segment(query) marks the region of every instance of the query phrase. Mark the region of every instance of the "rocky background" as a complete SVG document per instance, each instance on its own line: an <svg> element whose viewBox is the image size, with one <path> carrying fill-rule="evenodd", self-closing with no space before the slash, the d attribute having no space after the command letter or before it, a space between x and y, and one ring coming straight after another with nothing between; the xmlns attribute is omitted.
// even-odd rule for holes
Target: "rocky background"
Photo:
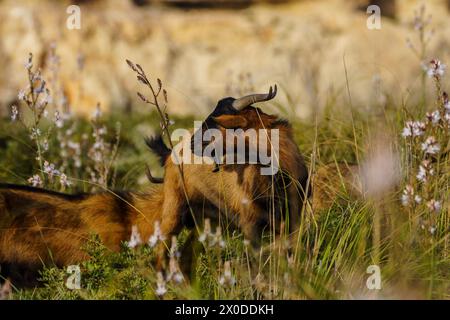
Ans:
<svg viewBox="0 0 450 320"><path fill-rule="evenodd" d="M3 0L0 6L0 114L7 115L20 90L26 86L26 71L24 66L29 52L33 53L47 78L59 78L53 94L56 99L64 99L74 112L82 114L92 113L98 101L104 110L119 109L128 112L137 112L145 109L136 96L137 82L125 62L126 58L141 64L151 77L162 79L169 92L169 112L179 114L203 114L212 109L218 99L225 96L245 94L253 90L266 90L270 84L277 83L281 89L276 106L289 116L306 117L316 112L321 112L331 101L345 108L350 104L369 112L378 112L392 100L398 103L415 101L420 98L421 60L407 44L408 37L416 45L418 34L413 22L414 14L422 2L412 0L378 1L382 6L382 30L369 30L365 24L369 16L366 12L367 2L358 0L296 1L169 1L117 0L78 1L81 11L81 29L69 30L66 26L68 1L31 1ZM434 31L428 44L425 60L437 57L450 64L450 22L447 0L428 0L426 4L426 14L432 14L431 25Z"/></svg>

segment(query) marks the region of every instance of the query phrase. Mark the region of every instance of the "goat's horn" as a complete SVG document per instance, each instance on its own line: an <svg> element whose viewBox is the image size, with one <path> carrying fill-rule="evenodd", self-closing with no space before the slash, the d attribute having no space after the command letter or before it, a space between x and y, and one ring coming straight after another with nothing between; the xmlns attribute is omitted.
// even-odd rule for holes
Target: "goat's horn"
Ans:
<svg viewBox="0 0 450 320"><path fill-rule="evenodd" d="M256 103L270 100L274 98L276 96L277 92L277 85L274 85L274 88L270 87L269 92L266 94L253 94L245 96L235 100L232 104L233 107L238 110L241 110L246 107L254 103Z"/></svg>

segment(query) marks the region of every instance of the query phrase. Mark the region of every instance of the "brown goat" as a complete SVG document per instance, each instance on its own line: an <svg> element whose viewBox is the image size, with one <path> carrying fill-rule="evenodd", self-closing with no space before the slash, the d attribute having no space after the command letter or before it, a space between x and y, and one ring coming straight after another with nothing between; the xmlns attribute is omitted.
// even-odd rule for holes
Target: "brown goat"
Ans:
<svg viewBox="0 0 450 320"><path fill-rule="evenodd" d="M179 212L190 203L200 203L206 201L212 204L231 221L235 221L245 235L254 245L258 245L263 229L269 226L278 231L281 221L289 221L289 232L295 232L299 226L303 202L306 198L309 191L308 182L308 172L298 148L293 139L292 129L289 123L275 116L266 114L250 104L271 99L276 95L276 86L274 91L270 90L268 94L257 94L238 99L228 98L221 100L211 115L203 122L202 127L194 135L190 151L195 149L194 143L196 134L203 134L206 129L218 129L225 140L225 129L243 129L237 134L238 138L244 138L246 150L250 152L255 146L245 135L247 129L259 129L257 142L261 139L270 140L272 130L279 130L279 157L278 162L280 170L275 175L261 175L261 163L216 164L174 163L172 151L166 147L160 137L148 140L149 147L160 156L165 169L164 184L164 199L162 212L161 227L163 234L169 235L177 232L181 226ZM268 151L271 151L271 141L267 142ZM224 141L226 146L234 141ZM178 165L182 167L182 176L179 169ZM208 144L203 144L203 151ZM226 149L223 154L226 158Z"/></svg>
<svg viewBox="0 0 450 320"><path fill-rule="evenodd" d="M129 240L131 234L132 226L136 225L143 240L148 239L153 232L155 222L161 218L161 208L163 201L163 195L160 188L148 194L118 193L114 194L110 193L69 195L26 186L0 185L0 256L1 274L3 278L10 278L15 285L33 285L36 280L37 271L41 269L43 265L55 265L60 267L78 263L88 258L82 249L83 245L92 234L98 234L103 244L108 248L115 251L119 250L121 242Z"/></svg>

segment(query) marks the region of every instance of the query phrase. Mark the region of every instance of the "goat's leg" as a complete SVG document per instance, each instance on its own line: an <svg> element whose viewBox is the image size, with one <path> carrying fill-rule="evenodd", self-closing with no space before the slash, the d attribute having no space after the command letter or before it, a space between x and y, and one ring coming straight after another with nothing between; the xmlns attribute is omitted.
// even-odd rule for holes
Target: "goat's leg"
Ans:
<svg viewBox="0 0 450 320"><path fill-rule="evenodd" d="M171 237L179 232L182 226L182 211L186 204L182 187L180 186L179 175L175 170L166 169L165 181L163 189L164 197L162 208L162 216L160 225L161 233L165 237L165 241L159 244L156 249L157 261L157 269L164 269L165 264L170 245Z"/></svg>
<svg viewBox="0 0 450 320"><path fill-rule="evenodd" d="M170 236L177 233L181 226L181 213L184 206L184 201L182 201L181 196L178 192L178 190L171 190L166 192L166 189L164 195L164 200L162 208L162 220L160 225L162 234L168 239L170 239Z"/></svg>

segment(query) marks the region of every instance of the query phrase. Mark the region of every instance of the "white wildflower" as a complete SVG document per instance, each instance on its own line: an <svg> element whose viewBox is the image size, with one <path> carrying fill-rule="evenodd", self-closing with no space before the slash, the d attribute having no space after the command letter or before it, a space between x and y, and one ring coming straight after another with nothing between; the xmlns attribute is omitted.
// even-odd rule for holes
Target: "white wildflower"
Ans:
<svg viewBox="0 0 450 320"><path fill-rule="evenodd" d="M21 100L25 100L26 96L26 94L24 90L20 90L18 94L18 100L23 101Z"/></svg>
<svg viewBox="0 0 450 320"><path fill-rule="evenodd" d="M450 114L450 101L447 100L446 102L445 100L444 107L446 114Z"/></svg>
<svg viewBox="0 0 450 320"><path fill-rule="evenodd" d="M437 59L433 59L432 61L431 59L429 66L427 70L427 75L430 77L436 77L438 78L443 76L445 72L446 66L446 65L441 63L441 61Z"/></svg>
<svg viewBox="0 0 450 320"><path fill-rule="evenodd" d="M130 248L134 248L142 243L141 237L139 233L138 229L136 225L133 225L132 227L132 231L130 239L128 243L128 247Z"/></svg>
<svg viewBox="0 0 450 320"><path fill-rule="evenodd" d="M47 175L48 173L49 178L52 179L54 175L59 175L59 171L55 169L55 165L48 162L49 161L44 161L43 168L44 171Z"/></svg>
<svg viewBox="0 0 450 320"><path fill-rule="evenodd" d="M97 141L99 142L95 142L92 147L93 149L100 150L104 149L104 145L103 141Z"/></svg>
<svg viewBox="0 0 450 320"><path fill-rule="evenodd" d="M211 219L207 218L204 223L204 229L203 233L199 236L199 241L203 243L204 242L211 236L211 227L210 220Z"/></svg>
<svg viewBox="0 0 450 320"><path fill-rule="evenodd" d="M431 113L427 113L426 116L429 122L430 122L434 125L437 125L439 122L441 118L440 113L438 110L436 110Z"/></svg>
<svg viewBox="0 0 450 320"><path fill-rule="evenodd" d="M436 227L434 226L430 226L429 231L431 235L435 235L434 234L436 230Z"/></svg>
<svg viewBox="0 0 450 320"><path fill-rule="evenodd" d="M175 257L172 256L169 261L169 273L167 277L167 281L173 280L176 283L181 283L184 279L184 277L180 269L178 261Z"/></svg>
<svg viewBox="0 0 450 320"><path fill-rule="evenodd" d="M229 287L233 286L236 282L235 278L232 275L231 269L231 265L230 261L226 261L224 264L224 269L223 274L219 279L219 284L223 286L227 286Z"/></svg>
<svg viewBox="0 0 450 320"><path fill-rule="evenodd" d="M404 137L408 137L410 136L415 137L423 135L424 131L425 131L426 127L425 123L418 121L407 121L404 128L402 132L402 136Z"/></svg>
<svg viewBox="0 0 450 320"><path fill-rule="evenodd" d="M420 204L422 202L422 198L418 195L415 195L414 200L417 204Z"/></svg>
<svg viewBox="0 0 450 320"><path fill-rule="evenodd" d="M69 187L72 183L69 181L67 176L63 173L61 174L60 175L60 184L64 187Z"/></svg>
<svg viewBox="0 0 450 320"><path fill-rule="evenodd" d="M98 130L98 134L101 135L105 135L107 132L107 128L104 126L99 129Z"/></svg>
<svg viewBox="0 0 450 320"><path fill-rule="evenodd" d="M434 170L431 166L431 165L430 161L426 160L425 159L419 167L419 171L416 177L417 177L418 180L422 182L426 182L428 177L433 175L434 174Z"/></svg>
<svg viewBox="0 0 450 320"><path fill-rule="evenodd" d="M170 257L180 258L181 254L178 249L177 237L174 235L171 240Z"/></svg>
<svg viewBox="0 0 450 320"><path fill-rule="evenodd" d="M427 207L432 211L436 213L438 213L441 209L441 202L433 199L427 202Z"/></svg>
<svg viewBox="0 0 450 320"><path fill-rule="evenodd" d="M421 147L423 151L427 154L435 154L440 151L440 146L436 140L435 137L431 136L427 138L425 142L422 143Z"/></svg>
<svg viewBox="0 0 450 320"><path fill-rule="evenodd" d="M35 139L41 135L41 132L39 128L32 128L31 131L30 138L34 140Z"/></svg>
<svg viewBox="0 0 450 320"><path fill-rule="evenodd" d="M14 121L17 119L19 113L18 110L17 106L13 105L11 108L11 120Z"/></svg>
<svg viewBox="0 0 450 320"><path fill-rule="evenodd" d="M64 121L60 115L59 111L55 111L54 116L55 117L54 122L56 126L56 127L61 128L64 126Z"/></svg>
<svg viewBox="0 0 450 320"><path fill-rule="evenodd" d="M81 149L80 143L69 140L67 143L67 147L73 150L77 153L80 153Z"/></svg>
<svg viewBox="0 0 450 320"><path fill-rule="evenodd" d="M182 283L184 279L184 277L182 273L180 272L177 273L173 275L173 280L177 283Z"/></svg>
<svg viewBox="0 0 450 320"><path fill-rule="evenodd" d="M33 187L39 187L43 185L42 181L39 175L35 174L37 175L33 175L30 179L29 177L28 181Z"/></svg>
<svg viewBox="0 0 450 320"><path fill-rule="evenodd" d="M204 229L203 233L199 236L199 241L205 244L209 247L212 247L217 246L223 248L226 246L224 239L223 241L222 232L220 226L216 226L216 232L215 234L211 232L211 227L210 220L207 218L204 223Z"/></svg>
<svg viewBox="0 0 450 320"><path fill-rule="evenodd" d="M448 127L450 128L450 113L448 113L444 115L444 119L446 122Z"/></svg>
<svg viewBox="0 0 450 320"><path fill-rule="evenodd" d="M44 150L44 151L48 151L49 149L49 143L47 139L46 139L42 142L42 146Z"/></svg>
<svg viewBox="0 0 450 320"><path fill-rule="evenodd" d="M414 190L412 186L411 185L407 185L403 191L401 198L402 205L404 206L408 206L410 202L414 195Z"/></svg>
<svg viewBox="0 0 450 320"><path fill-rule="evenodd" d="M155 292L157 296L162 296L167 292L166 283L164 279L163 274L160 272L158 272L157 275L157 288Z"/></svg>
<svg viewBox="0 0 450 320"><path fill-rule="evenodd" d="M405 127L404 127L401 135L403 136L401 137L408 137L412 136L412 127L408 125L408 122L407 122Z"/></svg>
<svg viewBox="0 0 450 320"><path fill-rule="evenodd" d="M148 245L151 247L154 247L158 242L159 241L164 241L165 239L165 238L162 234L159 221L155 221L154 226L154 231L153 235L151 235L148 241Z"/></svg>
<svg viewBox="0 0 450 320"><path fill-rule="evenodd" d="M413 121L413 136L419 136L423 135L424 131L425 131L426 127L425 123L419 121L415 121L414 123Z"/></svg>
<svg viewBox="0 0 450 320"><path fill-rule="evenodd" d="M210 244L210 246L218 245L219 247L224 248L225 246L225 241L223 240L222 233L220 226L217 226L216 229L216 233L215 233L213 238Z"/></svg>

